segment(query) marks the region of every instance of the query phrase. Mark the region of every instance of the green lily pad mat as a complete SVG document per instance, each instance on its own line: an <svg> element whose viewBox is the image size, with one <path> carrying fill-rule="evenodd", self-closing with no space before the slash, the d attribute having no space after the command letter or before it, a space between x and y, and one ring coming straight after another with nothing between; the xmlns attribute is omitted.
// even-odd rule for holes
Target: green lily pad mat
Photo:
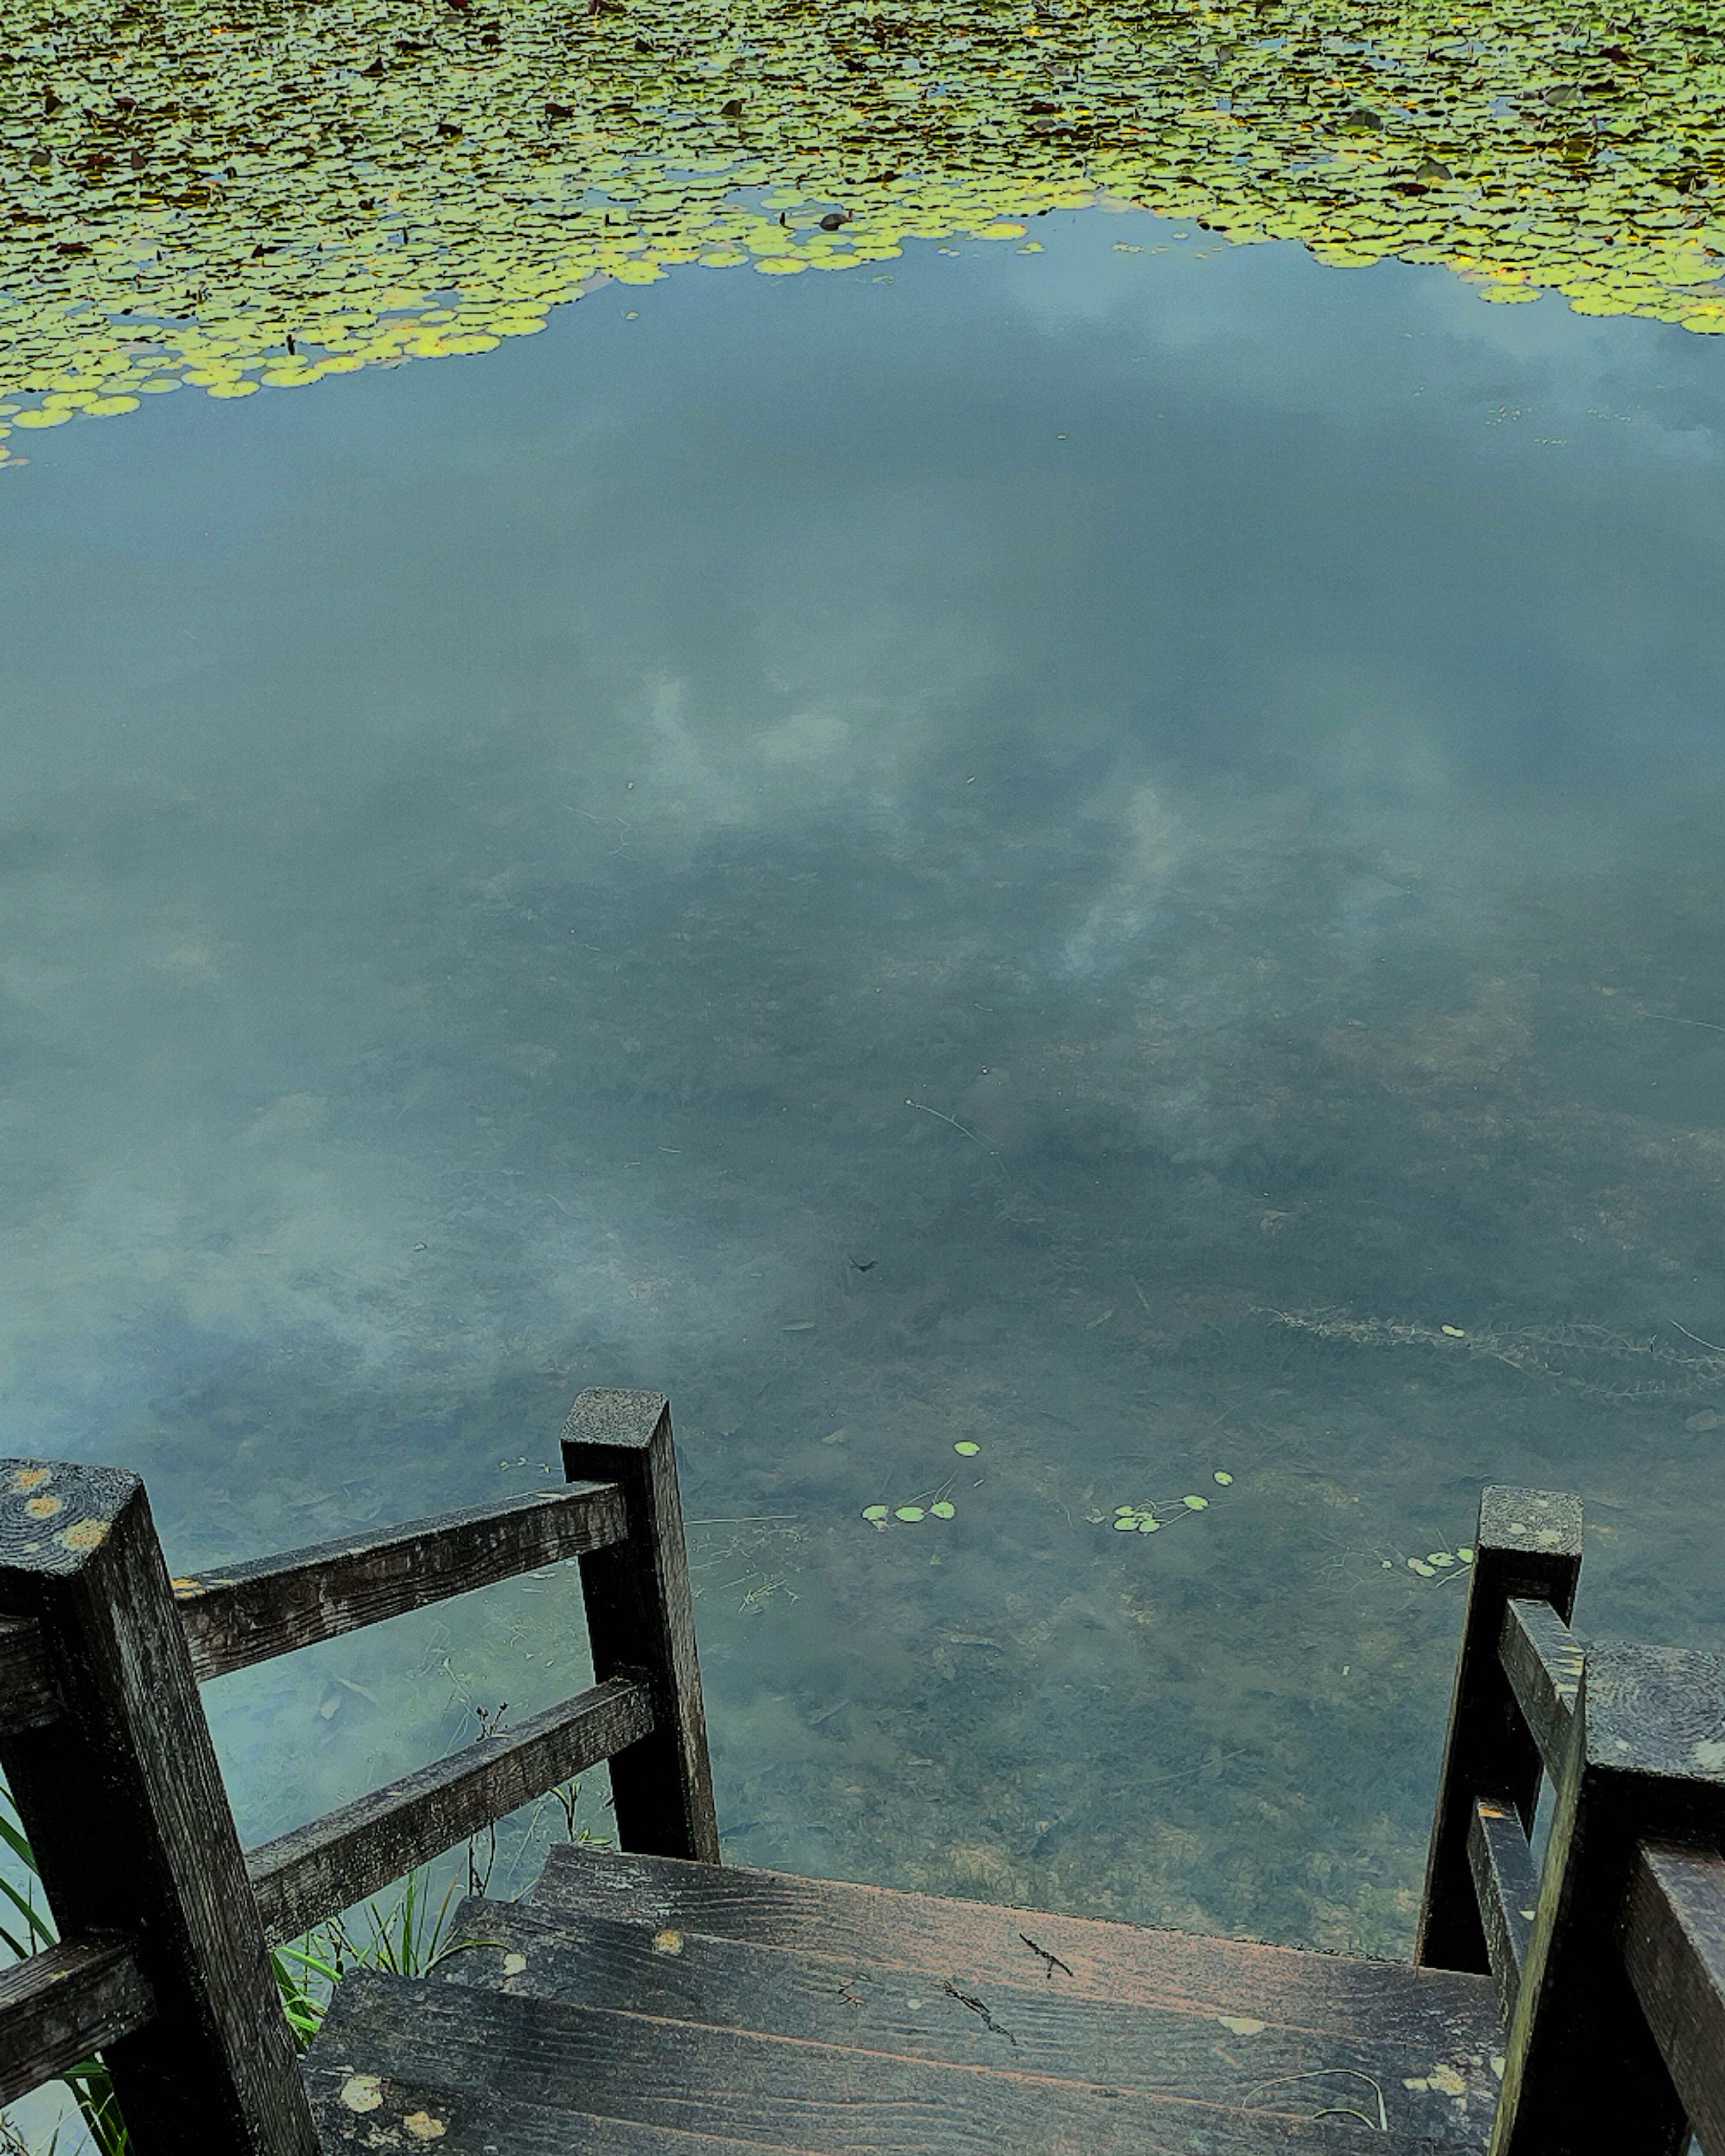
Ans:
<svg viewBox="0 0 1725 2156"><path fill-rule="evenodd" d="M1702 332L1724 331L1725 18L1700 0L1603 9L1553 0L1370 6L1356 0L1189 5L813 4L813 0L0 0L0 108L8 185L0 244L0 429L121 412L183 381L228 398L378 363L487 349L605 279L644 284L690 263L788 275L883 262L908 238L984 238L1034 249L1034 217L1098 201L1201 218L1235 242L1296 238L1326 263L1443 262L1502 301L1558 290L1581 312L1639 314Z"/></svg>

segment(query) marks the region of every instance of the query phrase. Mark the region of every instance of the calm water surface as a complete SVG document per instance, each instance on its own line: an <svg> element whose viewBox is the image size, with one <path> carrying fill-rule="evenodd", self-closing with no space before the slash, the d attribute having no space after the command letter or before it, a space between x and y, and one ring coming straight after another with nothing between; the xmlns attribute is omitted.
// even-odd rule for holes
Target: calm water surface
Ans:
<svg viewBox="0 0 1725 2156"><path fill-rule="evenodd" d="M722 1823L733 1860L1378 1952L1407 1950L1461 1594L1455 1551L1488 1478L1582 1489L1592 1504L1585 1620L1668 1643L1725 1645L1720 1506L1725 762L1720 352L1673 328L1482 304L1438 270L1327 271L1287 247L1227 250L1191 228L1099 213L1045 220L1045 253L911 247L888 274L776 280L688 270L649 291L606 290L495 353L219 404L187 395L36 437L0 494L8 719L0 742L6 1229L0 1260L5 1448L140 1468L178 1566L242 1556L542 1481L569 1398L590 1382L664 1389L678 1418ZM559 1574L273 1666L210 1695L246 1834L261 1836L474 1732L474 1705L525 1712L578 1677L573 1584ZM1160 1533L1116 1532L1122 1506L1155 1507ZM952 1520L861 1517L942 1500Z"/></svg>

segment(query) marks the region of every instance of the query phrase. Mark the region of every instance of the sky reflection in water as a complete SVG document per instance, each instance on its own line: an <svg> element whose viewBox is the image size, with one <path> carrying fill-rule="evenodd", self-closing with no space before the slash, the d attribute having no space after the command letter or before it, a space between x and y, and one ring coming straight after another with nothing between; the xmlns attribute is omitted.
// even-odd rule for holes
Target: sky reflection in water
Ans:
<svg viewBox="0 0 1725 2156"><path fill-rule="evenodd" d="M1187 227L1095 214L1045 221L1043 256L912 249L888 276L761 281L689 271L646 293L608 290L498 353L215 408L188 398L37 440L1 500L11 721L0 741L8 1154L0 1304L8 1449L124 1461L145 1471L176 1563L208 1563L503 1491L541 1477L569 1396L588 1382L663 1388L678 1415L726 1850L735 1859L1384 1952L1407 1948L1461 1588L1405 1560L1466 1543L1482 1478L1582 1488L1592 1502L1589 1625L1717 1647L1722 1148L1720 441L1717 354L1677 330L1479 304L1437 271L1329 272L1289 248L1222 251ZM567 1597L553 1580L275 1666L213 1697L247 1833L270 1831L470 1730L464 1699L531 1706L568 1688ZM1156 1537L1111 1532L1117 1507L1212 1497ZM863 1522L950 1485L951 1522Z"/></svg>

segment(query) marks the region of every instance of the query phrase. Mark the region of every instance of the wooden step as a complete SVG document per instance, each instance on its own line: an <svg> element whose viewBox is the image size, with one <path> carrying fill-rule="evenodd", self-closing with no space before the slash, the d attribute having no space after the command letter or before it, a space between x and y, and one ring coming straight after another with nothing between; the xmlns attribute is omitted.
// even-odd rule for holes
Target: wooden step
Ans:
<svg viewBox="0 0 1725 2156"><path fill-rule="evenodd" d="M1353 2148L1382 2156L1425 2156L1430 2141L1344 2117L1309 2121L1145 2093L1116 2085L1055 2081L999 2066L936 2065L858 2049L796 2041L362 1970L345 1978L306 2063L309 2084L326 2150L406 2147L434 2141L443 2156L540 2156L555 2145L562 2155L740 2156L741 2148L798 2152L798 2156L1328 2156Z"/></svg>
<svg viewBox="0 0 1725 2156"><path fill-rule="evenodd" d="M438 1965L439 1979L560 2002L940 2063L998 2066L1037 2077L1102 2084L1301 2118L1353 2108L1371 2122L1459 2152L1479 2147L1495 2101L1495 2079L1462 2076L1461 2103L1430 2083L1432 2067L1448 2062L1371 2041L1259 2022L1250 2017L1129 2005L1066 1991L1057 1969L969 1991L960 1982L901 1964L773 1947L536 1906L473 1900L456 1911L449 1932L456 1949Z"/></svg>
<svg viewBox="0 0 1725 2156"><path fill-rule="evenodd" d="M596 1916L753 1943L922 1970L972 1989L1043 1978L1065 1994L1198 2015L1256 2020L1280 2028L1371 2041L1407 2056L1414 2078L1445 2062L1496 2096L1489 2061L1502 2049L1503 2035L1490 1978L1382 1961L934 1897L871 1887L563 1845L554 1847L525 1905L549 1915ZM1055 1955L1063 1966L1051 1971L1043 1953Z"/></svg>

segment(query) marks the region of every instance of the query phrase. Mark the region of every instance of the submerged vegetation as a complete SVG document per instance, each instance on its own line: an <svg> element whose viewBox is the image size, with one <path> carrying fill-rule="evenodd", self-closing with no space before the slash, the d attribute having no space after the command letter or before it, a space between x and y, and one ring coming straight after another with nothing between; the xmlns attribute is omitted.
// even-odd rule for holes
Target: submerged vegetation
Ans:
<svg viewBox="0 0 1725 2156"><path fill-rule="evenodd" d="M1219 0L1216 5L957 0L927 6L705 0L0 0L9 217L0 239L0 432L125 411L184 382L231 398L377 364L488 349L606 278L643 285L685 263L788 275L884 262L909 238L1028 239L1029 218L1096 202L1199 218L1233 242L1291 238L1337 266L1399 259L1447 264L1498 301L1558 290L1581 312L1639 314L1701 331L1723 331L1725 74L1717 13L1695 0L1575 9L1546 0L1374 6L1360 0Z"/></svg>

